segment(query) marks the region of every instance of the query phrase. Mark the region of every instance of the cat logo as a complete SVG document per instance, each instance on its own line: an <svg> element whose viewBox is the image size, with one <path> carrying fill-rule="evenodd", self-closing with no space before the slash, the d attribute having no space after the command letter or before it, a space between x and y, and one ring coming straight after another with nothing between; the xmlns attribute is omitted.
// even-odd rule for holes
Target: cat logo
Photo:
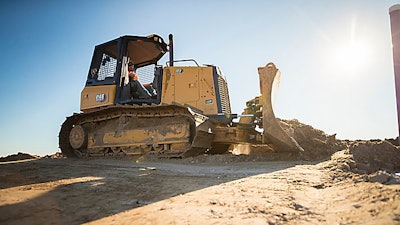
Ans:
<svg viewBox="0 0 400 225"><path fill-rule="evenodd" d="M103 94L97 94L96 97L96 102L104 102L106 99L106 94L102 93Z"/></svg>

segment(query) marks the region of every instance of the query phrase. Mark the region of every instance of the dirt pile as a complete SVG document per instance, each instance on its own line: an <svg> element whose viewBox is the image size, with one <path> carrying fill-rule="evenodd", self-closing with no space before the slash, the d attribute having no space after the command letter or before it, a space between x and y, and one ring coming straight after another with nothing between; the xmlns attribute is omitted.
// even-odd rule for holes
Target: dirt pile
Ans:
<svg viewBox="0 0 400 225"><path fill-rule="evenodd" d="M400 147L395 146L390 143L386 141L357 141L352 143L345 152L352 155L355 163L355 172L364 173L369 173L374 172L379 170L383 170L391 172L396 172L400 171Z"/></svg>
<svg viewBox="0 0 400 225"><path fill-rule="evenodd" d="M323 131L316 129L309 125L304 124L295 119L293 120L280 120L281 127L303 147L304 151L299 156L300 159L314 161L325 159L332 159L322 163L324 167L330 169L334 180L343 180L349 178L356 180L384 183L385 184L400 183L400 177L394 174L400 172L400 149L398 139L376 140L370 140L366 141L360 140L352 141L336 139L336 135L328 135Z"/></svg>
<svg viewBox="0 0 400 225"><path fill-rule="evenodd" d="M280 124L283 129L303 147L304 151L300 154L300 158L303 159L312 161L316 160L327 159L334 153L341 150L346 149L348 143L342 140L336 139L336 134L328 135L324 132L320 130L316 129L309 125L304 124L295 119L291 120L280 120Z"/></svg>
<svg viewBox="0 0 400 225"><path fill-rule="evenodd" d="M0 158L0 162L14 161L30 159L37 159L41 157L39 156L33 155L35 156L25 153L23 153L19 152L18 154L8 155L10 156L2 157Z"/></svg>
<svg viewBox="0 0 400 225"><path fill-rule="evenodd" d="M5 157L1 157L0 160L0 162L18 161L21 160L32 159L49 158L53 159L64 158L63 154L61 152L57 152L53 154L49 155L41 156L35 155L31 155L27 153L23 153L19 152L18 154L9 155Z"/></svg>
<svg viewBox="0 0 400 225"><path fill-rule="evenodd" d="M396 184L400 183L400 177L394 174L400 172L400 147L394 145L387 141L377 140L375 141L355 141L350 144L347 149L334 153L329 161L324 163L324 167L332 171L333 173L333 178L340 180L353 175L351 173L363 176L353 176L364 181L377 182L385 184Z"/></svg>

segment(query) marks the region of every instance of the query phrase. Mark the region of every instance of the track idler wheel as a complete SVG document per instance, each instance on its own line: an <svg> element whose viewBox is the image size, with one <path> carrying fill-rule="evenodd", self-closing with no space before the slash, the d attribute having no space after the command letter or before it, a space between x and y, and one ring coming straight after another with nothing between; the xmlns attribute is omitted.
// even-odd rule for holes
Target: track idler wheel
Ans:
<svg viewBox="0 0 400 225"><path fill-rule="evenodd" d="M87 144L87 136L82 126L78 125L75 125L71 130L69 136L69 141L72 148L76 150L83 148L85 148Z"/></svg>

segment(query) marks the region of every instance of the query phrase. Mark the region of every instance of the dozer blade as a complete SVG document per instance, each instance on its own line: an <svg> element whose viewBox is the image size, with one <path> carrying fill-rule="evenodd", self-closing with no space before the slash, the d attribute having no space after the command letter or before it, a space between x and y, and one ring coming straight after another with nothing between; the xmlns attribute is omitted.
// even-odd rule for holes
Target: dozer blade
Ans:
<svg viewBox="0 0 400 225"><path fill-rule="evenodd" d="M274 114L273 107L273 100L279 86L280 78L280 72L273 63L268 63L266 66L258 68L258 72L260 77L260 85L261 99L262 111L263 133L262 140L263 144L272 144L275 151L278 152L297 152L304 151L302 147L291 137L282 129L279 123Z"/></svg>

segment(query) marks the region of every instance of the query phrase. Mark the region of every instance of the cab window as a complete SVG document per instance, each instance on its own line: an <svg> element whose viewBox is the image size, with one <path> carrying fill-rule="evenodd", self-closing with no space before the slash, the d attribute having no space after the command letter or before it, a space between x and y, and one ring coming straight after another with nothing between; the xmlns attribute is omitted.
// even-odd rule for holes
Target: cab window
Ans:
<svg viewBox="0 0 400 225"><path fill-rule="evenodd" d="M96 46L93 56L91 65L88 76L87 83L86 85L92 85L115 84L115 78L117 70L118 41L112 41L101 45Z"/></svg>

